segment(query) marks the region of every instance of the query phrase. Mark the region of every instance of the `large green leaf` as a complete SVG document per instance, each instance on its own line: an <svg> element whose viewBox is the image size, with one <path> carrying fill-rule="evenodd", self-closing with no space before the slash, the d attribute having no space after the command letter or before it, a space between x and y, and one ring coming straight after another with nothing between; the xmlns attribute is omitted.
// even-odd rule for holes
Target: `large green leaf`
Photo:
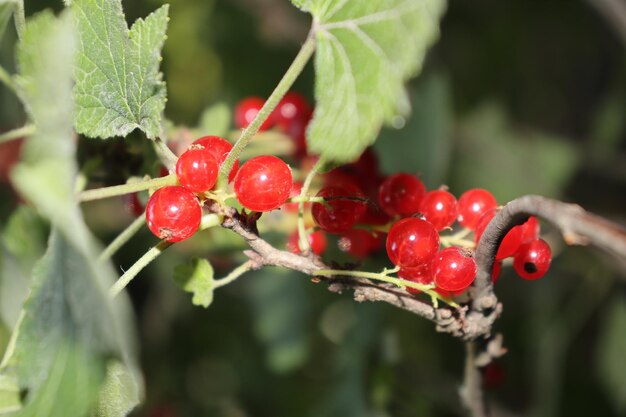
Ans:
<svg viewBox="0 0 626 417"><path fill-rule="evenodd" d="M145 19L136 21L129 31L126 24L120 0L77 0L73 2L79 34L79 51L76 61L76 81L75 96L76 102L75 125L78 132L90 137L110 138L114 136L125 136L138 127L152 139L160 134L161 114L165 106L166 97L165 84L159 71L161 55L168 19L168 5L163 6Z"/></svg>
<svg viewBox="0 0 626 417"><path fill-rule="evenodd" d="M393 123L394 117L407 114L410 109L404 88L405 80L418 74L428 47L433 43L438 34L438 25L445 6L445 0L291 0L294 4L313 15L317 49L315 61L316 77L316 107L314 117L308 130L308 143L310 150L329 160L340 162L348 162L357 158L364 149L375 141L383 122Z"/></svg>
<svg viewBox="0 0 626 417"><path fill-rule="evenodd" d="M1 40L3 35L7 24L13 13L16 4L16 0L0 0L0 38Z"/></svg>

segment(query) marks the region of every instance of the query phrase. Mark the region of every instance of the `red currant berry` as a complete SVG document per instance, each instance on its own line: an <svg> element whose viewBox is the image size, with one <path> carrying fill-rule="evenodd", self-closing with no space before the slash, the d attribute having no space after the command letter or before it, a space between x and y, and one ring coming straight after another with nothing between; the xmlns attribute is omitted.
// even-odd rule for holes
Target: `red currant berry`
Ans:
<svg viewBox="0 0 626 417"><path fill-rule="evenodd" d="M241 205L250 210L260 212L271 211L281 206L289 197L292 187L292 174L288 165L279 158L269 155L255 157L244 163L239 170L234 181L234 191Z"/></svg>
<svg viewBox="0 0 626 417"><path fill-rule="evenodd" d="M538 220L535 216L530 216L528 220L523 224L521 225L522 231L522 243L528 243L539 238L540 234L540 225Z"/></svg>
<svg viewBox="0 0 626 417"><path fill-rule="evenodd" d="M310 245L311 249L315 254L319 255L323 254L327 246L327 241L326 234L322 231L315 231L315 232L308 234L307 238ZM287 247L290 252L297 254L301 253L299 246L299 235L297 231L289 236L287 244Z"/></svg>
<svg viewBox="0 0 626 417"><path fill-rule="evenodd" d="M496 362L491 362L486 366L482 369L483 375L483 384L486 388L493 389L500 387L503 383L506 376L504 368Z"/></svg>
<svg viewBox="0 0 626 417"><path fill-rule="evenodd" d="M191 144L194 145L200 145L209 151L215 159L220 167L223 163L234 146L224 138L216 136L206 136L198 139ZM239 161L236 160L229 174L229 182L233 180L238 170L239 165Z"/></svg>
<svg viewBox="0 0 626 417"><path fill-rule="evenodd" d="M432 284L433 280L431 268L429 262L418 267L412 268L401 268L398 274L400 278L420 284L427 285ZM416 294L420 293L422 291L409 287L405 287L409 293Z"/></svg>
<svg viewBox="0 0 626 417"><path fill-rule="evenodd" d="M122 196L122 201L124 202L124 206L127 212L134 217L138 217L144 213L144 207L139 198L137 193L133 193L131 194L126 194Z"/></svg>
<svg viewBox="0 0 626 417"><path fill-rule="evenodd" d="M249 97L240 101L235 108L235 124L237 127L242 129L247 127L254 119L265 103L265 100L259 97ZM274 124L272 118L273 117L268 117L259 128L259 131L263 131L269 129Z"/></svg>
<svg viewBox="0 0 626 417"><path fill-rule="evenodd" d="M437 287L445 291L454 293L462 291L469 287L476 277L476 264L473 258L456 247L449 247L438 252L431 263L434 281Z"/></svg>
<svg viewBox="0 0 626 417"><path fill-rule="evenodd" d="M535 280L541 278L548 271L551 261L551 250L548 244L543 239L537 239L520 247L514 258L513 266L518 275L525 280Z"/></svg>
<svg viewBox="0 0 626 417"><path fill-rule="evenodd" d="M435 255L439 247L439 235L431 223L421 219L412 217L399 220L393 224L388 234L386 242L386 247L388 256L392 263L403 268L413 268L418 267L430 261Z"/></svg>
<svg viewBox="0 0 626 417"><path fill-rule="evenodd" d="M397 173L386 178L380 186L379 191L379 202L382 209L391 216L407 216L415 214L419 212L420 203L426 192L425 186L420 179L412 175L405 173Z"/></svg>
<svg viewBox="0 0 626 417"><path fill-rule="evenodd" d="M496 260L501 260L513 256L517 251L522 243L523 230L521 225L513 227L505 236L498 249L496 256ZM475 227L474 234L475 232L475 243L478 244L481 237L489 223L494 218L497 213L497 209L494 208L484 213L480 218Z"/></svg>
<svg viewBox="0 0 626 417"><path fill-rule="evenodd" d="M364 201L360 200L363 196L360 190L355 186L349 186L347 183L340 186L326 187L317 192L317 196L325 198L325 203L312 203L311 212L314 220L319 227L331 233L340 233L349 230L359 219L366 209L366 205Z"/></svg>
<svg viewBox="0 0 626 417"><path fill-rule="evenodd" d="M196 232L201 222L202 210L200 205L196 197L191 191L179 186L167 186L159 189L152 194L146 206L146 221L149 229L158 237L166 240L170 242L177 242L188 238Z"/></svg>
<svg viewBox="0 0 626 417"><path fill-rule="evenodd" d="M348 253L352 256L359 259L364 259L379 249L382 242L381 236L362 229L351 229L341 234L338 244L340 250Z"/></svg>
<svg viewBox="0 0 626 417"><path fill-rule="evenodd" d="M458 202L458 209L459 213L458 218L459 223L465 227L473 230L481 216L487 211L496 207L497 203L495 199L491 193L483 189L472 189L465 192L460 198Z"/></svg>
<svg viewBox="0 0 626 417"><path fill-rule="evenodd" d="M200 147L192 146L180 156L176 164L176 173L179 183L184 187L193 192L200 193L211 189L216 183L218 172L218 163L211 153L206 148Z"/></svg>
<svg viewBox="0 0 626 417"><path fill-rule="evenodd" d="M291 126L295 124L306 125L311 118L312 110L306 99L301 94L294 92L288 92L281 100L273 112L273 119L277 125L287 132L289 132Z"/></svg>
<svg viewBox="0 0 626 417"><path fill-rule="evenodd" d="M293 182L289 197L292 198L298 197L300 196L303 184L300 182ZM283 204L283 209L288 212L297 213L299 210L299 203L295 202L287 203ZM305 209L310 206L310 203L305 203Z"/></svg>
<svg viewBox="0 0 626 417"><path fill-rule="evenodd" d="M457 202L455 196L444 190L434 190L425 194L420 204L419 211L427 221L431 222L437 230L441 230L452 225L457 217Z"/></svg>

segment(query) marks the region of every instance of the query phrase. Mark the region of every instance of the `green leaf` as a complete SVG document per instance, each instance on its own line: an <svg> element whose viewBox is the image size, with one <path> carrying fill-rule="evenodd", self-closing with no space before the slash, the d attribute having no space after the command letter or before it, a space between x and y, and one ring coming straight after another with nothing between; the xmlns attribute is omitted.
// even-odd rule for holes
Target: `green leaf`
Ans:
<svg viewBox="0 0 626 417"><path fill-rule="evenodd" d="M214 271L208 260L201 258L193 258L191 264L178 265L174 268L174 278L177 283L184 291L193 293L192 303L197 306L209 307L213 300L214 278Z"/></svg>
<svg viewBox="0 0 626 417"><path fill-rule="evenodd" d="M108 289L114 280L115 274L110 265L96 263L94 253L85 253L84 248L78 249L57 230L53 228L47 252L34 268L29 297L24 306L21 320L14 334L13 348L8 350L2 363L3 373L17 378L21 390L27 390L25 411L32 409L30 416L82 416L93 405L100 385L104 379L106 366L111 357L127 361L132 369L129 329L130 318L126 315L129 309L126 298L118 298L113 302L108 295ZM78 380L82 381L79 388L74 382ZM51 385L54 374L58 379ZM62 404L69 408L60 407L57 403Z"/></svg>
<svg viewBox="0 0 626 417"><path fill-rule="evenodd" d="M619 415L626 413L626 374L622 365L624 356L626 349L626 298L617 296L609 306L604 322L604 327L600 335L598 344L597 355L598 370L600 379L605 385L610 396Z"/></svg>
<svg viewBox="0 0 626 417"><path fill-rule="evenodd" d="M96 412L92 414L95 417L123 417L127 415L140 403L141 397L140 389L137 384L130 370L122 363L118 361L111 361L108 366L105 382L101 389Z"/></svg>
<svg viewBox="0 0 626 417"><path fill-rule="evenodd" d="M2 39L6 26L12 15L16 4L16 0L0 0L0 39Z"/></svg>
<svg viewBox="0 0 626 417"><path fill-rule="evenodd" d="M419 73L428 47L433 43L438 35L438 25L445 6L445 0L298 0L293 3L313 15L317 50L315 60L316 82L315 90L316 100L315 114L307 133L309 149L327 159L339 162L349 162L357 158L365 148L374 142L384 121L390 125L398 115L406 115L410 111L404 87L405 81Z"/></svg>
<svg viewBox="0 0 626 417"><path fill-rule="evenodd" d="M1 415L19 410L21 407L21 403L19 393L19 388L16 381L12 378L0 374L0 415Z"/></svg>
<svg viewBox="0 0 626 417"><path fill-rule="evenodd" d="M137 128L142 129L150 139L160 134L161 116L165 106L166 98L165 84L159 69L162 47L164 42L168 19L168 5L163 6L143 20L137 20L129 31L125 21L120 0L75 0L71 8L75 11L80 41L76 64L76 79L75 96L76 104L75 125L78 132L90 137L108 138L115 136L125 136Z"/></svg>
<svg viewBox="0 0 626 417"><path fill-rule="evenodd" d="M232 118L230 108L224 103L218 103L204 110L200 118L199 129L201 135L211 135L223 137L227 135L230 129Z"/></svg>

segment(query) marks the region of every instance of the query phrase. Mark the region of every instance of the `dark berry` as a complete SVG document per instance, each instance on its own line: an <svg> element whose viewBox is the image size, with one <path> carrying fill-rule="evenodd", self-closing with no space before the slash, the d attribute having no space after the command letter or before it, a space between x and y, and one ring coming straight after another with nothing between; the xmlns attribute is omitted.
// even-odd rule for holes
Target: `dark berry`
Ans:
<svg viewBox="0 0 626 417"><path fill-rule="evenodd" d="M458 220L461 225L472 230L474 229L480 218L484 213L491 209L496 208L497 202L491 193L483 189L472 189L467 191L459 198L458 205Z"/></svg>
<svg viewBox="0 0 626 417"><path fill-rule="evenodd" d="M359 259L365 259L381 247L382 239L380 235L363 229L352 229L342 233L338 243L339 249L350 254L352 256Z"/></svg>
<svg viewBox="0 0 626 417"><path fill-rule="evenodd" d="M271 211L281 206L289 197L292 187L292 174L288 165L279 158L269 155L264 155L253 158L244 163L239 170L234 181L234 191L241 205L250 210L260 212Z"/></svg>
<svg viewBox="0 0 626 417"><path fill-rule="evenodd" d="M548 270L551 262L551 250L548 244L543 239L538 239L521 246L515 255L513 265L514 269L519 276L526 280L535 280L543 277Z"/></svg>
<svg viewBox="0 0 626 417"><path fill-rule="evenodd" d="M379 202L382 209L391 216L407 216L415 214L419 212L420 203L426 192L425 186L420 179L412 175L405 173L397 173L386 178L379 187Z"/></svg>
<svg viewBox="0 0 626 417"><path fill-rule="evenodd" d="M146 206L146 221L149 229L158 237L166 240L170 242L177 242L188 238L196 232L201 222L202 210L198 200L192 192L180 186L167 186L159 189L152 194Z"/></svg>
<svg viewBox="0 0 626 417"><path fill-rule="evenodd" d="M339 233L347 231L357 222L366 209L366 203L361 200L363 196L359 189L355 186L348 186L348 183L341 186L326 187L318 192L316 196L325 198L325 203L313 203L311 210L314 220L319 227L331 233Z"/></svg>
<svg viewBox="0 0 626 417"><path fill-rule="evenodd" d="M318 255L322 255L327 247L327 241L326 234L322 231L315 231L315 232L308 234L307 238L311 248L312 252ZM301 252L299 246L299 235L297 231L296 231L290 235L288 239L287 246L288 250L296 254L300 254Z"/></svg>
<svg viewBox="0 0 626 417"><path fill-rule="evenodd" d="M388 256L392 263L403 268L413 268L418 267L430 261L435 255L439 247L439 235L431 223L421 219L414 217L402 219L393 224L387 236L386 247Z"/></svg>

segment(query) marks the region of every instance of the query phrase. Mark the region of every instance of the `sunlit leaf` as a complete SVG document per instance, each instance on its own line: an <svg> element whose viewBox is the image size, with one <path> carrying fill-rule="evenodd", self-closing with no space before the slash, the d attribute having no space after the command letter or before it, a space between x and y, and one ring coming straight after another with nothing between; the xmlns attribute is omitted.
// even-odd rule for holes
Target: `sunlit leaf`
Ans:
<svg viewBox="0 0 626 417"><path fill-rule="evenodd" d="M437 37L439 21L445 6L445 0L296 0L294 4L313 15L317 47L315 60L316 80L315 92L316 98L315 114L307 133L309 149L332 161L347 162L356 159L365 148L374 142L383 123L393 124L395 116L408 114L410 109L404 88L405 81L419 73L427 50Z"/></svg>
<svg viewBox="0 0 626 417"><path fill-rule="evenodd" d="M206 259L194 258L190 264L179 265L175 267L174 276L175 281L179 284L184 291L189 292L193 294L192 303L198 306L209 307L213 300L214 276L214 272L212 266Z"/></svg>
<svg viewBox="0 0 626 417"><path fill-rule="evenodd" d="M76 85L75 92L76 106L75 125L78 132L90 137L108 138L115 136L125 136L138 127L150 138L158 136L160 131L161 115L165 106L166 96L165 86L159 68L168 19L168 5L163 6L143 20L139 18L129 31L125 20L120 0L75 0L72 8L75 12L80 41L76 63Z"/></svg>
<svg viewBox="0 0 626 417"><path fill-rule="evenodd" d="M111 361L108 366L105 381L100 391L97 409L92 415L95 417L124 417L140 403L141 397L141 393L134 376L124 364L118 361Z"/></svg>
<svg viewBox="0 0 626 417"><path fill-rule="evenodd" d="M2 39L3 34L7 24L11 17L15 8L16 0L0 0L0 39Z"/></svg>

